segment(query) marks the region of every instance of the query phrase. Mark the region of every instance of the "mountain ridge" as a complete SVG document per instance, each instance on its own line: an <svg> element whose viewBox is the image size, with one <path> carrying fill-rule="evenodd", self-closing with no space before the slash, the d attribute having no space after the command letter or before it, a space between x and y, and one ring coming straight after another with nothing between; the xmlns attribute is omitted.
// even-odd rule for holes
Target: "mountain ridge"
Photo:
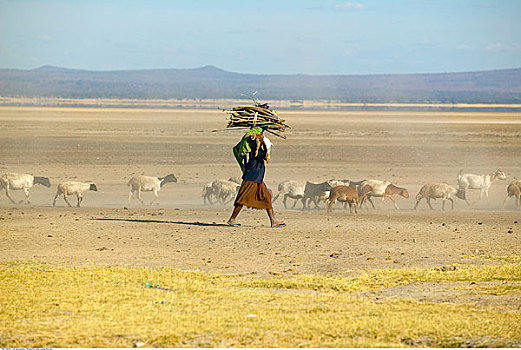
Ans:
<svg viewBox="0 0 521 350"><path fill-rule="evenodd" d="M258 97L262 99L279 100L332 100L350 102L462 103L521 103L521 68L447 73L375 74L353 75L338 74L322 75L298 74L253 74L230 72L211 65L201 67L180 69L174 68L130 70L93 71L45 65L31 70L9 69L0 69L0 96L17 97L103 98L138 99L198 99L239 98L254 91L259 91Z"/></svg>

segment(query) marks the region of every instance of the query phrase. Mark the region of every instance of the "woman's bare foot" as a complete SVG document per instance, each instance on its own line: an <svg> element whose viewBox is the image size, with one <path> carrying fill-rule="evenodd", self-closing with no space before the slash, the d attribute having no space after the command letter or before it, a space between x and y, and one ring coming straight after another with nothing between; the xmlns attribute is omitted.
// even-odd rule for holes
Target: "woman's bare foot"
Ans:
<svg viewBox="0 0 521 350"><path fill-rule="evenodd" d="M281 227L285 227L286 225L287 224L283 221L282 221L275 223L270 226L274 228Z"/></svg>
<svg viewBox="0 0 521 350"><path fill-rule="evenodd" d="M229 226L233 226L236 227L241 226L241 224L236 222L235 219L231 219L231 217L227 222L227 223Z"/></svg>

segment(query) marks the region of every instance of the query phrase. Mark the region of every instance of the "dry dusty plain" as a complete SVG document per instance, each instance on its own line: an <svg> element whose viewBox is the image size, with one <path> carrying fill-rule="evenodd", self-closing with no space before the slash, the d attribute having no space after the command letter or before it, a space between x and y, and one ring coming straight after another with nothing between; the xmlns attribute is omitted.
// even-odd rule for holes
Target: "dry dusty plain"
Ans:
<svg viewBox="0 0 521 350"><path fill-rule="evenodd" d="M0 262L30 261L56 263L65 266L166 267L185 270L267 277L303 274L342 275L354 270L409 268L441 269L456 266L492 264L490 257L519 257L521 250L521 212L510 198L502 211L507 185L514 177L521 178L521 112L295 111L278 111L291 127L285 141L273 136L272 160L267 169L266 184L276 193L278 183L288 179L318 181L330 179L384 179L409 190L410 198L397 197L398 211L386 200L380 210L361 209L357 215L351 215L338 204L328 216L324 205L315 210L285 209L280 199L273 204L278 217L288 223L286 228L271 229L265 211L244 210L239 217L242 227L234 228L225 225L232 205L203 205L201 194L202 186L210 181L240 175L231 150L244 132L238 130L211 132L226 127L226 114L219 110L0 107L0 172L20 172L50 177L51 188L36 186L31 190L31 205L12 205L2 191L0 195ZM455 187L458 170L480 174L491 173L498 168L505 172L508 180L495 182L491 187L489 202L479 199L479 191L469 191L471 206L459 200L453 210L441 211L441 201L434 202L434 212L423 202L414 210L415 196L422 185L431 182L447 182ZM162 176L174 173L180 181L161 188L159 206L143 206L134 200L128 205L128 179L135 174ZM62 198L52 207L57 184L67 180L96 182L98 192L86 192L81 208L68 208ZM457 295L443 297L424 288L422 292L413 286L395 291L397 295L443 302L459 299ZM483 297L482 304L500 304L519 311L521 298L515 293L498 300ZM12 196L21 200L24 194L17 190ZM153 199L152 193L143 193L146 202Z"/></svg>
<svg viewBox="0 0 521 350"><path fill-rule="evenodd" d="M273 156L264 180L276 194L278 183L287 179L318 181L329 179L385 179L409 190L410 198L397 197L398 211L386 200L380 210L361 209L358 215L350 215L337 203L332 215L327 215L323 203L320 210L302 211L300 202L294 210L285 210L280 198L274 204L277 215L289 225L284 229L271 229L265 211L244 210L239 217L241 229L224 226L232 206L204 206L201 194L202 186L210 181L241 175L231 151L243 131L211 132L226 127L226 114L218 110L127 109L0 107L0 171L29 173L50 178L52 187L35 186L31 191L31 205L12 205L2 191L0 198L0 261L29 260L66 263L75 265L156 266L219 272L260 274L337 273L347 270L395 267L418 267L470 263L476 255L506 256L519 254L521 246L521 212L515 209L513 199L508 200L505 210L501 210L508 183L516 176L521 179L521 114L517 112L365 112L279 111L292 127L286 141L273 136ZM446 182L456 187L456 176L460 169L477 174L492 172L499 167L507 174L507 181L496 181L491 187L489 203L479 199L479 191L469 191L471 206L462 201L457 202L454 211L441 211L441 201L434 202L435 210L431 212L424 201L414 210L415 196L422 185L429 182ZM173 172L180 181L161 188L159 206L142 206L135 200L128 204L128 179L134 175L163 176ZM65 180L95 181L99 192L85 192L82 208L68 208L62 198L52 207L57 184ZM142 194L148 203L154 198L151 192ZM12 197L23 199L23 193L15 190Z"/></svg>

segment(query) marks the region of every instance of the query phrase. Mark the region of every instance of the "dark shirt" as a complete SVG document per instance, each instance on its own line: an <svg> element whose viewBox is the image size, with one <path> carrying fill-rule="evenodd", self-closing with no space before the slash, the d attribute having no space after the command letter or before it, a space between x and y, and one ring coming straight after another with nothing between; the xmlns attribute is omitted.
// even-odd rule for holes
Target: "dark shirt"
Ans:
<svg viewBox="0 0 521 350"><path fill-rule="evenodd" d="M252 181L258 183L262 183L264 178L265 170L265 160L267 152L265 144L261 142L257 156L255 156L256 145L255 140L251 140L250 145L252 151L248 155L248 160L245 166L245 171L243 175L243 181Z"/></svg>

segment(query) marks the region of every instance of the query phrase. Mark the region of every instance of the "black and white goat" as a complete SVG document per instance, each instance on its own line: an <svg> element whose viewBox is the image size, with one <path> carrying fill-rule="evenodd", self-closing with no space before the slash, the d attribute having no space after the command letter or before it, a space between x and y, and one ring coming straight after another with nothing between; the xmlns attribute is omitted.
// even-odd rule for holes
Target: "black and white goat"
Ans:
<svg viewBox="0 0 521 350"><path fill-rule="evenodd" d="M48 177L36 177L29 174L6 173L0 176L0 191L2 188L6 190L6 195L13 204L17 204L10 195L10 190L23 190L25 195L25 200L27 204L30 204L29 197L29 192L31 188L34 184L39 184L49 188L51 185ZM22 203L25 201L22 200L17 203Z"/></svg>
<svg viewBox="0 0 521 350"><path fill-rule="evenodd" d="M93 191L98 191L97 186L93 183L86 183L74 181L66 181L58 185L57 192L54 198L53 202L53 206L55 206L57 200L60 195L63 195L64 200L70 208L72 206L66 197L69 195L76 195L77 199L77 207L80 207L80 205L83 200L83 192L90 190Z"/></svg>

